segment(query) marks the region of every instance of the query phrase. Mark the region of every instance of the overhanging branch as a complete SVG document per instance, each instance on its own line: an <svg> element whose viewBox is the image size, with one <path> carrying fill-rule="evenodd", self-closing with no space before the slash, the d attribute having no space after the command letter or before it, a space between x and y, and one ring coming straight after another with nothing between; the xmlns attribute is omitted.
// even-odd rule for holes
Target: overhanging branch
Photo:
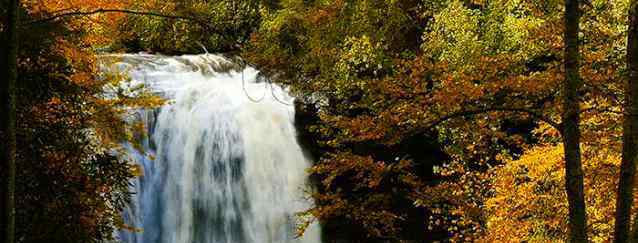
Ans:
<svg viewBox="0 0 638 243"><path fill-rule="evenodd" d="M62 13L50 16L45 18L23 23L23 25L28 25L39 24L48 22L63 18L81 16L86 16L98 14L103 13L121 13L134 15L149 16L162 18L175 19L179 19L193 21L201 23L206 24L205 20L200 18L193 17L187 16L173 15L154 12L144 11L131 10L127 9L96 9L91 11L77 11Z"/></svg>
<svg viewBox="0 0 638 243"><path fill-rule="evenodd" d="M470 110L465 110L452 113L444 116L440 118L429 124L426 128L427 131L441 124L442 123L451 119L470 116L491 112L507 112L522 113L527 114L538 120L546 123L550 125L559 131L562 131L562 125L559 123L547 117L536 111L529 109L525 108L507 107L490 107L486 108Z"/></svg>

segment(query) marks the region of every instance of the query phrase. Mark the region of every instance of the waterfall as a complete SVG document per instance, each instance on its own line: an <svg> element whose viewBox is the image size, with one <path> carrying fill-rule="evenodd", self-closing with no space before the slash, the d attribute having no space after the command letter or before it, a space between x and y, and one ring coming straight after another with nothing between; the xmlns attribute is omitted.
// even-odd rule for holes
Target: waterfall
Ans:
<svg viewBox="0 0 638 243"><path fill-rule="evenodd" d="M168 100L168 104L158 109L137 112L136 118L147 125L149 136L143 142L144 154L130 148L129 155L143 167L143 175L133 182L133 201L124 214L127 224L140 228L141 232L120 231L118 237L125 243L282 243L287 242L320 243L319 225L311 225L302 238L295 239L295 214L313 206L303 190L308 190L306 170L310 165L296 139L292 99L281 87L258 81L258 72L252 68L239 69L228 59L215 55L190 55L171 57L139 54L135 55L119 55L116 68L127 73L133 84L142 84Z"/></svg>

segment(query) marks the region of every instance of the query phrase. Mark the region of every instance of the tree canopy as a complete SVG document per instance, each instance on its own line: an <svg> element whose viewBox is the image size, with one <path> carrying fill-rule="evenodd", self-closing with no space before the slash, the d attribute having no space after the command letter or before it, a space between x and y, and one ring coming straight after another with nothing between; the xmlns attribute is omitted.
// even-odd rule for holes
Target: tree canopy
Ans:
<svg viewBox="0 0 638 243"><path fill-rule="evenodd" d="M10 0L4 0L0 9L2 40L2 76L10 72L6 57L16 48L15 127L8 126L10 108L3 107L2 140L16 139L16 242L104 242L112 239L114 229L141 230L122 221L121 210L129 201L129 181L142 173L137 165L120 157L123 142L135 143L146 132L144 126L125 122L131 108L158 108L165 102L142 87L123 89L121 84L130 81L125 75L107 75L99 71L98 54L146 51L174 55L187 53L218 52L241 57L241 63L257 67L268 80L285 86L296 99L298 137L315 162L308 172L315 189L307 193L316 204L298 215L300 235L311 222L321 222L326 242L403 242L407 241L548 242L578 241L575 235L581 229L592 242L630 242L638 232L634 186L638 87L638 50L636 0L557 1L511 0L270 0L60 1L19 1L18 48L8 44L12 23L7 13ZM9 163L2 165L0 173L6 179ZM9 101L9 90L2 92L3 101Z"/></svg>

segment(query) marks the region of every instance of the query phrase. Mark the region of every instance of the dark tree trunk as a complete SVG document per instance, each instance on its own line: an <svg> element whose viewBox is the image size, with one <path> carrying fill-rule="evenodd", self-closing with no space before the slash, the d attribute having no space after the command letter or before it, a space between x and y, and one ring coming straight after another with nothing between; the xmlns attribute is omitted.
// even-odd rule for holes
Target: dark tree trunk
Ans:
<svg viewBox="0 0 638 243"><path fill-rule="evenodd" d="M633 192L635 177L638 134L638 38L638 17L636 0L632 0L629 12L629 27L627 47L627 66L629 73L628 82L625 88L625 112L623 126L623 137L622 160L617 193L615 223L614 238L614 242L621 243L629 242L629 236L631 216L633 200Z"/></svg>
<svg viewBox="0 0 638 243"><path fill-rule="evenodd" d="M580 10L579 7L579 0L565 0L565 33L564 37L565 51L564 56L565 74L565 78L563 86L563 111L562 122L563 124L562 135L564 145L566 176L566 188L569 207L569 242L587 242L586 227L586 207L584 199L584 194L583 173L581 160L580 143L579 117L580 113L578 92L582 84L579 74L579 45L578 41Z"/></svg>
<svg viewBox="0 0 638 243"><path fill-rule="evenodd" d="M7 89L6 82L4 77L7 77L6 62L6 37L5 39L6 34L4 30L0 32L0 142L4 143L5 139L4 131L6 119L6 105L4 105L7 98ZM7 217L5 213L6 205L5 207L6 199L6 177L6 165L4 162L5 146L0 146L0 161L3 161L0 164L0 186L0 197L0 239L3 240L6 238L5 230L6 232L6 221ZM7 4L5 0L0 0L0 16L7 16L6 13ZM6 19L4 17L0 18L2 26L6 26Z"/></svg>
<svg viewBox="0 0 638 243"><path fill-rule="evenodd" d="M4 105L3 112L3 134L5 141L3 141L5 147L3 157L6 179L6 186L4 196L5 204L3 219L5 217L4 232L4 243L15 243L15 218L16 205L15 203L16 169L16 87L18 74L17 65L18 35L17 30L19 23L18 12L19 0L8 0L6 30L5 35L6 39L5 42L6 47L3 53L3 59L6 69L6 81L3 88L6 86L3 104Z"/></svg>

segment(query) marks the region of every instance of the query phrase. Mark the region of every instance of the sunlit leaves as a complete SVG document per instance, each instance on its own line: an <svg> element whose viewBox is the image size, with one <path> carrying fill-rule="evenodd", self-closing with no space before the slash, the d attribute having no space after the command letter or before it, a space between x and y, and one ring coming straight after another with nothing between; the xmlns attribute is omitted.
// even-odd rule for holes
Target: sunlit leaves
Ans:
<svg viewBox="0 0 638 243"><path fill-rule="evenodd" d="M484 46L479 38L479 12L464 7L461 1L454 1L449 6L438 14L434 16L434 22L430 27L433 31L424 33L424 51L435 57L443 61L462 66L466 63L472 63L477 61L479 56L483 53Z"/></svg>
<svg viewBox="0 0 638 243"><path fill-rule="evenodd" d="M383 49L381 43L372 43L369 37L365 35L359 38L355 37L348 37L343 44L343 50L338 62L336 65L336 69L340 74L344 75L343 79L347 82L356 80L350 76L361 77L370 76L374 77L383 68L384 62ZM348 90L346 88L340 88L339 90L344 89Z"/></svg>
<svg viewBox="0 0 638 243"><path fill-rule="evenodd" d="M510 161L504 166L496 169L496 174L493 178L495 192L494 197L486 201L485 208L488 212L487 233L482 240L488 242L514 239L543 242L548 241L557 242L566 240L567 221L565 216L567 212L567 205L566 196L563 190L564 180L564 165L561 146L545 145L536 147L517 160ZM615 176L618 172L620 161L619 154L589 146L584 148L584 161L586 198L590 220L594 222L589 229L590 238L595 242L609 242L613 226L614 205L615 193L609 188L615 188L617 182Z"/></svg>

